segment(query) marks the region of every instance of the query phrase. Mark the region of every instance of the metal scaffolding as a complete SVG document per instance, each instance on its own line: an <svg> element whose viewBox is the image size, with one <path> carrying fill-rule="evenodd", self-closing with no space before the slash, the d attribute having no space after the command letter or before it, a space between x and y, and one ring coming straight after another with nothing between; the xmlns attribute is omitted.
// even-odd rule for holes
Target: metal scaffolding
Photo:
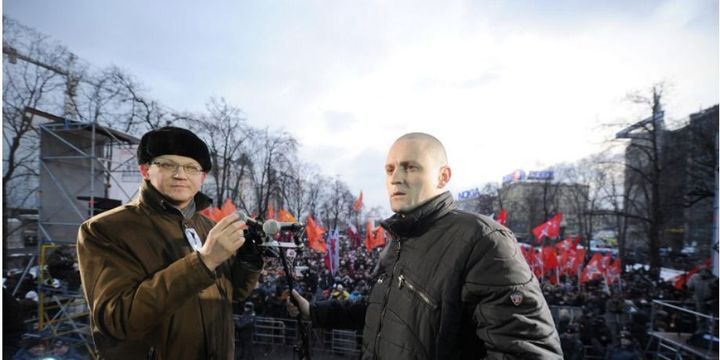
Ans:
<svg viewBox="0 0 720 360"><path fill-rule="evenodd" d="M51 344L59 340L70 346L85 348L90 355L94 353L89 324L88 308L80 287L75 247L78 228L86 220L94 215L126 202L134 196L139 182L135 176L126 177L126 172L137 172L134 156L134 146L139 142L137 138L95 123L86 123L69 120L34 109L26 109L26 115L42 117L45 121L40 127L40 161L38 225L38 251L37 255L39 271L38 282L38 313L37 336ZM54 254L62 254L59 260L52 261ZM134 183L132 190L128 187L128 183Z"/></svg>

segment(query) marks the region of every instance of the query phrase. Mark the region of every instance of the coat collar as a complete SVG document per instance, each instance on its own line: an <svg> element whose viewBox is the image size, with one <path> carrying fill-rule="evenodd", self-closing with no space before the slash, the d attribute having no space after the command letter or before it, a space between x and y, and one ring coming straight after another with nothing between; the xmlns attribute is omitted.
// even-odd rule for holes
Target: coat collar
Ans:
<svg viewBox="0 0 720 360"><path fill-rule="evenodd" d="M171 202L162 194L148 181L144 180L141 184L140 190L139 201L156 210L161 211L176 210L179 214L179 210L173 206ZM198 212L210 206L211 202L210 198L201 192L198 192L194 197L196 212Z"/></svg>
<svg viewBox="0 0 720 360"><path fill-rule="evenodd" d="M393 234L395 238L402 237L407 237L423 234L429 226L455 208L454 201L450 192L448 191L438 195L419 207L407 213L397 213L391 217L381 222L381 226Z"/></svg>

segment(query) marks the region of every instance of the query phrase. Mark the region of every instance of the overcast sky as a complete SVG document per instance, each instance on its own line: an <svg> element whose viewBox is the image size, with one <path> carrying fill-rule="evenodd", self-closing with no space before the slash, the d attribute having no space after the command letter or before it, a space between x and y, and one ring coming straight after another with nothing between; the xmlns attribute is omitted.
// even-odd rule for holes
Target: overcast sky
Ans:
<svg viewBox="0 0 720 360"><path fill-rule="evenodd" d="M449 188L456 193L500 179L515 169L540 170L560 162L572 162L599 150L603 141L620 128L606 129L599 124L638 120L648 116L622 99L629 92L648 89L661 80L669 85L665 100L667 117L678 120L719 102L718 0L616 1L479 1L301 0L207 1L156 1L4 0L3 13L59 41L84 60L99 68L115 64L137 77L158 101L178 111L202 111L210 96L221 96L242 109L253 126L289 131L301 142L301 158L318 165L327 176L340 176L355 194L364 191L366 205L388 208L383 169L386 151L395 138L409 131L428 131L445 143L454 175Z"/></svg>

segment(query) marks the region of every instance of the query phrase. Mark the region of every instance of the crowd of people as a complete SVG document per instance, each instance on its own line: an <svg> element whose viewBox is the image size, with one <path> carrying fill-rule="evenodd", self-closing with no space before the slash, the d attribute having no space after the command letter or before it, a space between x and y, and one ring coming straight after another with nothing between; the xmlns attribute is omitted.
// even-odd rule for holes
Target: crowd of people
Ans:
<svg viewBox="0 0 720 360"><path fill-rule="evenodd" d="M611 359L640 359L651 339L648 332L651 319L652 301L657 298L682 307L694 309L701 305L714 311L713 316L717 317L718 301L717 277L708 277L700 287L696 283L703 280L702 275L691 285L678 289L672 281L653 280L647 270L641 269L626 269L619 283L609 288L605 286L603 279L593 280L579 287L577 277L561 277L559 283L554 285L549 281L542 281L543 294L551 307L560 335L565 359L582 359L584 355L593 354ZM339 267L333 275L326 265L325 255L308 249L299 255L295 261L294 272L295 285L308 299L319 300L333 299L359 301L369 294L373 281L373 274L381 247L369 251L363 246L356 246L349 238L341 236ZM278 318L288 318L286 304L288 293L287 281L280 258L269 258L262 273L258 286L245 302L237 304L236 313L240 315L247 312L250 304L254 315ZM691 316L684 316L680 313L656 309L652 328L659 331L691 333L697 331L697 320ZM35 286L32 281L25 281L18 293L31 294L14 301L18 305L16 314L35 314L33 297ZM7 285L14 285L17 275L6 277ZM706 301L699 301L696 293L705 291ZM77 286L73 280L62 286ZM19 336L25 329L18 329Z"/></svg>
<svg viewBox="0 0 720 360"><path fill-rule="evenodd" d="M593 354L611 359L640 359L651 339L648 334L651 319L652 301L657 298L682 307L694 309L700 306L714 311L713 315L717 317L718 301L717 278L709 277L705 281L701 275L692 285L678 289L672 281L653 280L648 271L641 269L626 269L619 283L607 288L603 279L592 280L580 287L576 277L561 277L559 283L554 285L549 281L542 281L543 294L551 307L560 335L565 359L581 359L584 355ZM295 262L294 270L295 287L309 299L318 300L333 299L359 301L369 294L373 281L373 273L381 248L368 250L342 235L338 252L340 257L338 270L333 275L326 265L326 255L308 249L299 255ZM268 258L257 287L245 302L237 304L236 313L240 315L247 312L250 304L254 315L278 318L288 318L286 305L288 294L287 281L280 258ZM697 331L697 320L691 316L684 316L680 313L656 309L652 328L659 331L690 333ZM25 281L18 294L31 294L14 301L18 305L16 314L34 315L33 296L36 285L31 281ZM13 286L18 275L6 276L7 285ZM705 291L706 301L698 301L697 293ZM75 280L61 286L76 288ZM24 329L18 329L19 336Z"/></svg>
<svg viewBox="0 0 720 360"><path fill-rule="evenodd" d="M338 268L334 275L326 265L326 255L308 249L302 252L295 261L294 276L296 289L309 299L318 300L324 300L331 299L359 301L370 293L373 282L373 274L381 247L369 251L363 246L353 246L352 241L344 236L340 242ZM279 317L287 317L286 302L289 293L285 271L279 258L269 258L261 274L258 286L248 300L254 304L255 312L258 316Z"/></svg>
<svg viewBox="0 0 720 360"><path fill-rule="evenodd" d="M543 294L552 309L566 359L581 359L592 354L599 358L616 359L641 359L651 339L648 332L651 319L652 301L658 299L683 307L694 309L698 306L694 296L697 291L690 286L678 290L672 280L654 280L645 268L633 269L628 268L623 274L620 282L607 287L602 278L590 281L579 287L577 277L561 277L559 283L554 285L549 281L542 281ZM373 282L373 271L381 249L368 250L364 247L354 247L350 239L343 235L341 242L339 267L333 275L325 264L325 255L312 251L307 251L296 260L295 272L296 286L307 298L315 300L340 299L360 300L368 294ZM287 318L286 302L288 295L287 281L279 258L266 262L258 287L250 297L258 316ZM691 333L697 331L697 320L693 317L657 308L653 318L653 329L660 331ZM705 301L708 309L714 309L717 318L718 299L717 278L713 277L706 280L712 296Z"/></svg>

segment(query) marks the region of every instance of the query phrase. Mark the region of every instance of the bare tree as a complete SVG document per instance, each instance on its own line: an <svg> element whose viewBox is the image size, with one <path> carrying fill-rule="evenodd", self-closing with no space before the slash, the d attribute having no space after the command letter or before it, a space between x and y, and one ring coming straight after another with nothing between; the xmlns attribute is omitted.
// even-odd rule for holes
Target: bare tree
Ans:
<svg viewBox="0 0 720 360"><path fill-rule="evenodd" d="M315 208L320 191L324 186L319 183L324 180L320 176L316 167L311 164L302 162L298 159L291 161L291 166L283 175L280 179L279 187L281 196L285 205L289 211L299 218L303 216L306 212Z"/></svg>
<svg viewBox="0 0 720 360"><path fill-rule="evenodd" d="M338 178L335 178L329 189L328 195L322 207L323 211L325 224L330 228L335 228L344 223L351 218L353 210L354 197L348 188L347 185Z"/></svg>
<svg viewBox="0 0 720 360"><path fill-rule="evenodd" d="M242 181L246 176L252 163L248 155L247 141L256 132L247 125L247 121L241 109L231 105L223 98L211 98L206 105L207 114L189 115L184 116L190 128L197 132L207 142L212 159L213 165L210 175L214 186L208 194L215 198L215 203L220 205L228 198L238 203L241 192Z"/></svg>
<svg viewBox="0 0 720 360"><path fill-rule="evenodd" d="M35 198L38 182L39 125L35 119L26 113L26 108L40 108L57 109L62 102L62 96L58 96L66 86L66 78L51 65L63 61L71 56L70 52L64 47L50 42L47 37L21 25L10 18L3 17L4 34L3 41L3 183L3 258L7 255L8 224L9 208L35 207L31 203Z"/></svg>
<svg viewBox="0 0 720 360"><path fill-rule="evenodd" d="M252 204L252 210L258 214L266 214L271 200L276 206L281 198L279 185L281 174L287 172L291 164L291 160L297 150L297 141L288 134L283 132L278 135L271 134L269 130L265 129L254 134L249 145L251 150L248 154L253 165L249 173L253 190L248 200L241 199L241 204Z"/></svg>
<svg viewBox="0 0 720 360"><path fill-rule="evenodd" d="M629 99L634 103L648 106L651 112L651 116L624 129L617 134L617 139L631 139L626 148L625 163L625 182L624 215L630 219L630 226L635 225L640 227L644 236L647 240L650 270L654 277L658 277L661 264L659 256L661 233L665 219L663 211L661 195L661 180L663 176L664 168L661 150L665 126L661 100L665 86L661 84L652 86L650 97L640 93L630 94Z"/></svg>

